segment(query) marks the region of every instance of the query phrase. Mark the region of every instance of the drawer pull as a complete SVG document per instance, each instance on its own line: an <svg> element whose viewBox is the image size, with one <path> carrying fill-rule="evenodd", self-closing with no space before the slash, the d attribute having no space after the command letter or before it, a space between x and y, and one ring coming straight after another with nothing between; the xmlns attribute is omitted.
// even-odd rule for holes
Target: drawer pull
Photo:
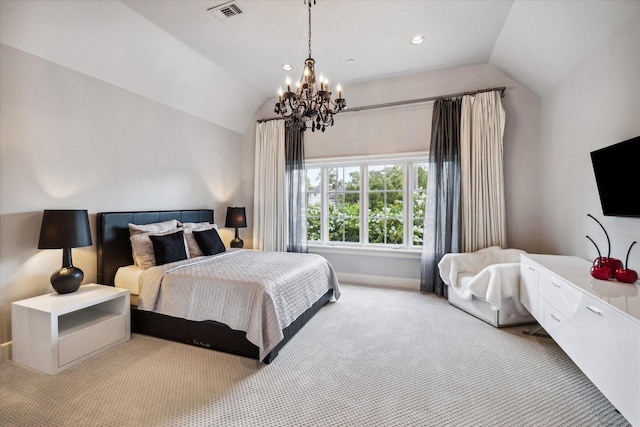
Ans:
<svg viewBox="0 0 640 427"><path fill-rule="evenodd" d="M559 288L560 288L560 285L555 282L551 281L551 283L554 287Z"/></svg>
<svg viewBox="0 0 640 427"><path fill-rule="evenodd" d="M530 266L528 266L528 269L532 271L536 271L536 269Z"/></svg>
<svg viewBox="0 0 640 427"><path fill-rule="evenodd" d="M586 308L594 313L599 314L597 315L602 315L602 311L596 307L592 306L586 306Z"/></svg>
<svg viewBox="0 0 640 427"><path fill-rule="evenodd" d="M560 322L560 319L557 317L552 313L551 312L550 317L554 319L555 321Z"/></svg>

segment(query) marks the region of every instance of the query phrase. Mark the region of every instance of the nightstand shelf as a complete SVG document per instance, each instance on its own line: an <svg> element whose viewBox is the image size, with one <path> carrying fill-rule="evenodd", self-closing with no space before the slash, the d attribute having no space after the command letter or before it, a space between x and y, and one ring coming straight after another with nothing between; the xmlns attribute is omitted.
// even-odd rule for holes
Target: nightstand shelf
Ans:
<svg viewBox="0 0 640 427"><path fill-rule="evenodd" d="M13 361L50 374L54 374L105 351L130 339L130 311L128 290L93 284L82 286L77 292L69 294L48 294L12 303Z"/></svg>

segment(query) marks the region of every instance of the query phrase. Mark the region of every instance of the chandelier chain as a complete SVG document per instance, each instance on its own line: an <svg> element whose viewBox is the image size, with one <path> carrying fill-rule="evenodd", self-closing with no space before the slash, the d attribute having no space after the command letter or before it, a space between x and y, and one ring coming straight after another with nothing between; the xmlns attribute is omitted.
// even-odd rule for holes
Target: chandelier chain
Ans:
<svg viewBox="0 0 640 427"><path fill-rule="evenodd" d="M310 58L312 57L311 42L311 0L307 0L308 2L309 13L308 24L308 57Z"/></svg>
<svg viewBox="0 0 640 427"><path fill-rule="evenodd" d="M304 2L308 4L308 58L312 58L311 39L311 0L304 0L306 1ZM304 77L304 72L305 68L303 68L300 79L301 83ZM314 0L314 4L315 4L315 0Z"/></svg>

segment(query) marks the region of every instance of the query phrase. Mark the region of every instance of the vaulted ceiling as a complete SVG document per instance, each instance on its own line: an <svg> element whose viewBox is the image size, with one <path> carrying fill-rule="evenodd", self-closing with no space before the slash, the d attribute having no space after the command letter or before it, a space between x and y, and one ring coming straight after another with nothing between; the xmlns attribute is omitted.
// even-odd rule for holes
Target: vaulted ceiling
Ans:
<svg viewBox="0 0 640 427"><path fill-rule="evenodd" d="M337 0L317 0L312 6L312 51L318 73L323 72L335 85L420 70L431 70L486 63L491 63L536 94L541 95L579 63L640 7L640 0L598 1L473 0L469 1L404 0L372 1ZM266 1L262 0L209 0L201 1L165 0L157 1L123 0L126 5L240 79L262 97L273 97L288 75L295 81L299 77L308 49L308 8L303 0ZM208 10L221 4L238 6L242 13L220 20ZM409 41L416 35L424 35L425 42L414 47ZM292 64L293 70L288 72L281 69L282 64Z"/></svg>
<svg viewBox="0 0 640 427"><path fill-rule="evenodd" d="M0 43L145 97L239 133L244 133L264 101L275 96L288 74L294 82L299 76L308 53L308 8L303 0L232 0L242 13L220 20L208 9L229 2L225 0L181 0L61 1L40 0L24 1L0 0ZM542 96L557 82L585 59L629 18L640 11L640 0L310 0L316 2L312 7L312 55L316 61L316 71L324 73L332 84L341 83L348 92L348 84L407 73L489 63L538 96ZM409 41L418 34L425 37L424 43L414 46ZM292 64L292 71L282 71L282 64Z"/></svg>

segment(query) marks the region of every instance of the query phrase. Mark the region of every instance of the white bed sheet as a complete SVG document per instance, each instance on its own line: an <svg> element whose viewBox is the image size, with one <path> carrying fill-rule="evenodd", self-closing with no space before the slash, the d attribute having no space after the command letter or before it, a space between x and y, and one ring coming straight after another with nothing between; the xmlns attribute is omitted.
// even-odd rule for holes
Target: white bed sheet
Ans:
<svg viewBox="0 0 640 427"><path fill-rule="evenodd" d="M141 267L134 265L119 267L116 273L114 283L116 287L125 289L129 289L131 295L139 295L139 277L144 270Z"/></svg>

